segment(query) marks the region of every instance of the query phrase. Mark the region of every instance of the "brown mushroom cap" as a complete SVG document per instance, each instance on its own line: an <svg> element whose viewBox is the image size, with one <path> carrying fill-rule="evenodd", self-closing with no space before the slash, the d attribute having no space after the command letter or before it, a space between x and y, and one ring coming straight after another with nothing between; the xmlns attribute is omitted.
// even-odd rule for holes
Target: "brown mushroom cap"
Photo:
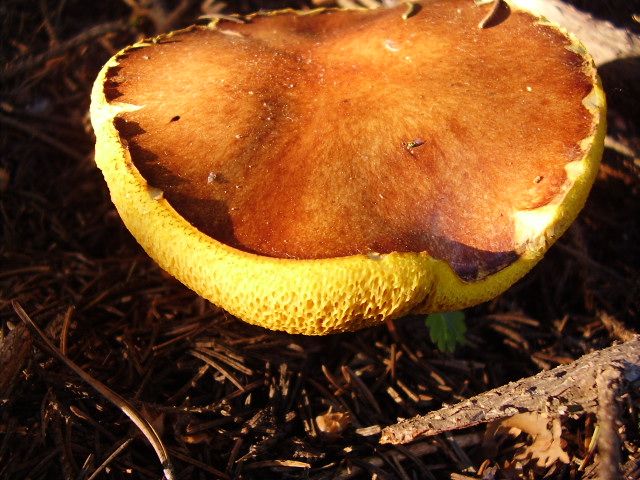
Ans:
<svg viewBox="0 0 640 480"><path fill-rule="evenodd" d="M447 0L372 11L319 10L308 12L280 11L174 32L127 48L109 60L93 85L91 115L96 135L96 157L122 219L147 252L166 270L204 297L251 323L295 333L320 334L357 329L408 313L460 309L495 297L530 270L577 215L595 177L605 138L605 98L592 61L576 38L526 12L505 9L488 30L477 28L489 7L476 7L471 0Z"/></svg>
<svg viewBox="0 0 640 480"><path fill-rule="evenodd" d="M562 192L567 176L564 166L583 157L579 142L593 131L592 115L581 103L592 88L592 80L582 71L583 58L569 49L567 37L522 12L514 12L499 26L480 31L476 25L485 12L468 0L425 3L412 17L402 19L407 6L375 11L327 11L306 15L291 13L254 17L246 24L222 21L214 28L197 28L180 32L153 45L129 51L109 74L108 99L144 107L124 114L116 127L128 143L134 164L151 185L161 190L170 204L201 232L238 249L272 257L306 259L338 257L370 252L425 252L448 263L465 280L478 279L516 261L522 241L517 235L514 214L546 205Z"/></svg>

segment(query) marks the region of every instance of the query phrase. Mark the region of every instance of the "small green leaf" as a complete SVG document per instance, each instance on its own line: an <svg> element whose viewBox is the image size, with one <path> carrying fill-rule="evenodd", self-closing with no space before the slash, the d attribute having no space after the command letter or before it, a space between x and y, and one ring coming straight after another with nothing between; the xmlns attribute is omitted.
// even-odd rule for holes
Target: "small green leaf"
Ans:
<svg viewBox="0 0 640 480"><path fill-rule="evenodd" d="M431 340L435 343L440 351L447 352L453 352L457 346L465 342L465 334L467 330L464 313L459 310L454 312L449 312L430 314L426 319L426 324L429 330Z"/></svg>

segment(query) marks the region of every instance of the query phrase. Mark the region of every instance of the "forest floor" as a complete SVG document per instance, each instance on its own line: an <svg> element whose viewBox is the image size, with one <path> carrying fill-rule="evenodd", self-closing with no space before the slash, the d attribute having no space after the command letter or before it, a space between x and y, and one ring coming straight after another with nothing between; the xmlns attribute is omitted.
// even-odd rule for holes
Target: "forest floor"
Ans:
<svg viewBox="0 0 640 480"><path fill-rule="evenodd" d="M21 307L68 358L123 398L157 430L170 458L176 478L340 478L455 478L597 478L596 417L589 413L562 416L558 460L539 465L530 434L494 437L484 425L417 440L410 447L379 444L380 428L577 359L587 353L607 347L637 331L640 314L640 84L636 59L602 66L601 72L609 104L609 131L602 166L587 204L575 223L531 273L499 298L466 311L467 341L452 354L440 352L431 342L424 317L413 316L363 331L318 338L272 332L243 323L194 294L163 271L145 254L120 221L101 175L93 163L93 138L88 116L90 86L103 63L119 49L147 35L191 24L203 13L243 13L278 7L308 8L306 0L288 3L279 0L181 1L176 9L162 8L163 2L55 0L5 0L0 7L0 357L0 479L162 478L162 467L151 445L126 415L61 362L15 311ZM626 478L640 478L640 385L630 385L620 402L621 467ZM638 32L638 3L583 1L572 2L596 16Z"/></svg>

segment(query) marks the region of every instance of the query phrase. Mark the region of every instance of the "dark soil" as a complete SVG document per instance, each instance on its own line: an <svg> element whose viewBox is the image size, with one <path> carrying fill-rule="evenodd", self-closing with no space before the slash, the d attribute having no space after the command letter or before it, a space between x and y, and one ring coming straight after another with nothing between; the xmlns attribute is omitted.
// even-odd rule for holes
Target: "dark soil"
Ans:
<svg viewBox="0 0 640 480"><path fill-rule="evenodd" d="M68 358L129 401L157 429L173 463L177 478L411 478L592 478L598 458L589 448L596 420L588 414L563 419L563 446L571 461L541 468L534 461L515 459L523 436L492 451L481 444L484 426L420 441L438 447L418 456L401 447L379 446L376 426L384 426L572 360L595 349L603 348L637 329L640 307L640 121L637 57L601 68L609 103L609 136L601 170L587 205L573 226L530 274L498 299L466 311L468 342L453 354L440 353L431 342L424 317L410 317L356 333L316 338L275 333L247 325L195 295L158 268L125 229L109 199L105 183L92 161L93 135L88 121L89 89L100 67L115 51L145 35L193 23L205 7L227 13L288 6L301 8L306 2L242 0L219 4L204 1L162 2L54 0L5 0L0 6L0 225L0 402L0 479L162 478L162 468L150 444L124 413L49 353L39 338L22 324L11 302L17 302ZM640 389L632 387L621 402L622 461L628 478L638 478ZM579 6L634 30L633 2L623 7L584 0ZM318 417L330 412L341 414L346 428L331 434L321 432ZM146 3L160 7L155 16L128 5ZM170 13L177 2L185 8Z"/></svg>

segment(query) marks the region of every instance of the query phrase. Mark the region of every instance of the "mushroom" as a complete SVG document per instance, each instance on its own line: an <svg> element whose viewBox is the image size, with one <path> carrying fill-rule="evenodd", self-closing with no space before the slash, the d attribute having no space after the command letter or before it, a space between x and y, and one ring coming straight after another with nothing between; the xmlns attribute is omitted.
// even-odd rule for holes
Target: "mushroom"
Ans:
<svg viewBox="0 0 640 480"><path fill-rule="evenodd" d="M287 10L220 21L159 36L124 49L104 66L93 87L91 116L96 135L96 159L124 223L152 258L189 288L247 322L294 333L317 334L354 330L413 312L422 313L460 309L494 298L528 272L576 217L596 176L605 134L605 98L591 58L573 36L510 4L484 30L477 27L491 6L477 6L470 0L452 0L373 10L321 9L303 12Z"/></svg>

